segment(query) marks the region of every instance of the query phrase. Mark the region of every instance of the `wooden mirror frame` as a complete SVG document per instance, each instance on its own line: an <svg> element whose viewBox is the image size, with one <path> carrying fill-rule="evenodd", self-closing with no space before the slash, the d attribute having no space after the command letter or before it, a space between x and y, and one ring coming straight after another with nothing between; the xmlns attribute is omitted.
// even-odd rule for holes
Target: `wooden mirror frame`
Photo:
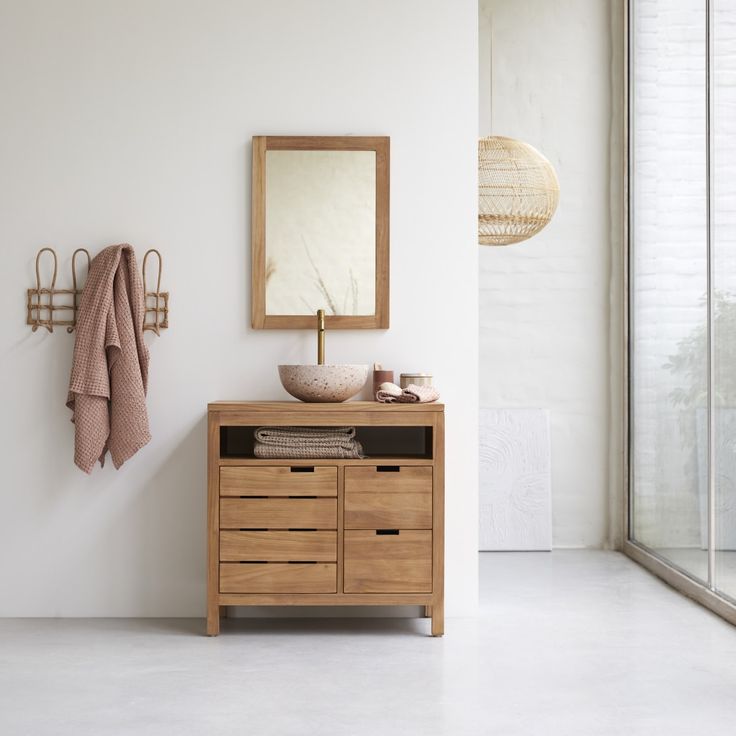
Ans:
<svg viewBox="0 0 736 736"><path fill-rule="evenodd" d="M317 315L266 315L266 284L265 201L266 151L271 150L335 150L376 151L375 288L375 311L373 315L326 315L326 328L331 329L387 329L389 325L389 273L390 137L316 136L254 136L252 142L252 187L251 234L252 239L251 290L252 328L257 329L315 329Z"/></svg>

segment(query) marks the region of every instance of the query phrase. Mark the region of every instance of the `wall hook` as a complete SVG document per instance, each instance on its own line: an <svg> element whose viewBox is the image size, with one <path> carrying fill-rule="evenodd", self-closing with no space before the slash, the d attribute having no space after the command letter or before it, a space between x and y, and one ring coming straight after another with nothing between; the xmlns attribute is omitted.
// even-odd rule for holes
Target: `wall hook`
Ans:
<svg viewBox="0 0 736 736"><path fill-rule="evenodd" d="M89 252L84 248L79 248L74 251L72 256L73 306L73 315L72 320L73 324L67 327L67 332L71 333L75 330L78 308L78 302L82 292L82 290L77 288L76 258L79 253L84 253L87 258L87 273L91 265L91 258Z"/></svg>
<svg viewBox="0 0 736 736"><path fill-rule="evenodd" d="M55 251L49 247L44 247L38 251L35 262L36 290L29 289L28 293L27 310L28 308L27 323L32 324L32 331L35 332L39 326L44 326L51 334L53 331L53 313L54 309L53 300L57 275L58 265L58 260ZM40 261L41 257L44 252L48 252L52 255L54 267L50 289L42 288L40 277ZM41 298L41 294L49 294L49 300L48 305L42 305ZM41 319L42 310L47 310L49 315L47 320ZM36 298L35 304L33 301L34 294Z"/></svg>
<svg viewBox="0 0 736 736"><path fill-rule="evenodd" d="M36 287L27 289L27 313L26 322L35 333L40 326L52 333L54 326L66 326L68 334L74 333L83 287L79 287L77 275L77 257L83 253L87 259L87 271L89 272L92 259L88 250L84 248L77 248L73 253L71 261L72 281L72 289L57 289L58 259L55 250L50 247L43 247L38 251L35 261ZM168 311L169 292L161 292L162 256L157 249L149 249L144 256L142 270L145 309L143 329L153 331L159 336L161 329L168 328ZM50 253L53 260L53 271L50 288L41 287L40 261L44 252ZM158 259L158 272L155 291L146 291L146 272L147 258L154 253ZM71 318L63 319L61 315L71 312ZM44 304L42 299L47 296L49 300ZM152 316L152 321L145 321L148 316ZM59 296L64 297L60 303Z"/></svg>
<svg viewBox="0 0 736 736"><path fill-rule="evenodd" d="M144 325L142 329L154 331L156 335L160 335L160 328L168 328L168 292L161 292L162 257L159 251L155 249L149 249L145 254L143 259L142 272L144 295L146 302L146 308L144 317ZM147 259L151 254L155 254L158 259L158 272L155 291L151 292L147 291L146 282L146 269ZM146 322L145 319L148 314L153 314L153 323ZM149 297L155 299L154 306L148 307L148 301Z"/></svg>

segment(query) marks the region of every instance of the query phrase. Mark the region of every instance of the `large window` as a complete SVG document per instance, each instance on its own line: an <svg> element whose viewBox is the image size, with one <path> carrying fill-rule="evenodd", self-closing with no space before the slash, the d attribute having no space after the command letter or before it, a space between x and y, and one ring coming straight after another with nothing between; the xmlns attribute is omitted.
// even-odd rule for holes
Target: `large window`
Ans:
<svg viewBox="0 0 736 736"><path fill-rule="evenodd" d="M631 0L629 7L629 120L630 250L629 254L630 374L630 538L638 545L715 591L736 600L736 3L731 0Z"/></svg>

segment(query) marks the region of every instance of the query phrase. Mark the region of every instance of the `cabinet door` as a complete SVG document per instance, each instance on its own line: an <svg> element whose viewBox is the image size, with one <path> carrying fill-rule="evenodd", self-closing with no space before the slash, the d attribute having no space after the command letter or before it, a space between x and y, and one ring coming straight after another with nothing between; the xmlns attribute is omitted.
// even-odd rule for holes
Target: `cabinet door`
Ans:
<svg viewBox="0 0 736 736"><path fill-rule="evenodd" d="M347 466L345 470L345 506L344 517L346 529L376 529L387 528L428 530L432 528L432 466Z"/></svg>
<svg viewBox="0 0 736 736"><path fill-rule="evenodd" d="M376 530L346 530L344 540L344 593L397 593L432 592L432 531L380 529Z"/></svg>

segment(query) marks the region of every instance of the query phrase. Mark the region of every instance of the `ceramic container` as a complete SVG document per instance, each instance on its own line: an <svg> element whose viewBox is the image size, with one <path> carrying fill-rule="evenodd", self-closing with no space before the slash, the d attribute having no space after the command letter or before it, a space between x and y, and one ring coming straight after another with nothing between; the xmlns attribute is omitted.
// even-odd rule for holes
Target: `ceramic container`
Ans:
<svg viewBox="0 0 736 736"><path fill-rule="evenodd" d="M428 373L402 373L400 376L400 387L403 389L412 384L420 386L432 386L433 375Z"/></svg>
<svg viewBox="0 0 736 736"><path fill-rule="evenodd" d="M394 372L391 370L382 370L384 369L377 370L373 369L373 399L375 399L377 391L382 383L388 382L393 383L394 381Z"/></svg>

